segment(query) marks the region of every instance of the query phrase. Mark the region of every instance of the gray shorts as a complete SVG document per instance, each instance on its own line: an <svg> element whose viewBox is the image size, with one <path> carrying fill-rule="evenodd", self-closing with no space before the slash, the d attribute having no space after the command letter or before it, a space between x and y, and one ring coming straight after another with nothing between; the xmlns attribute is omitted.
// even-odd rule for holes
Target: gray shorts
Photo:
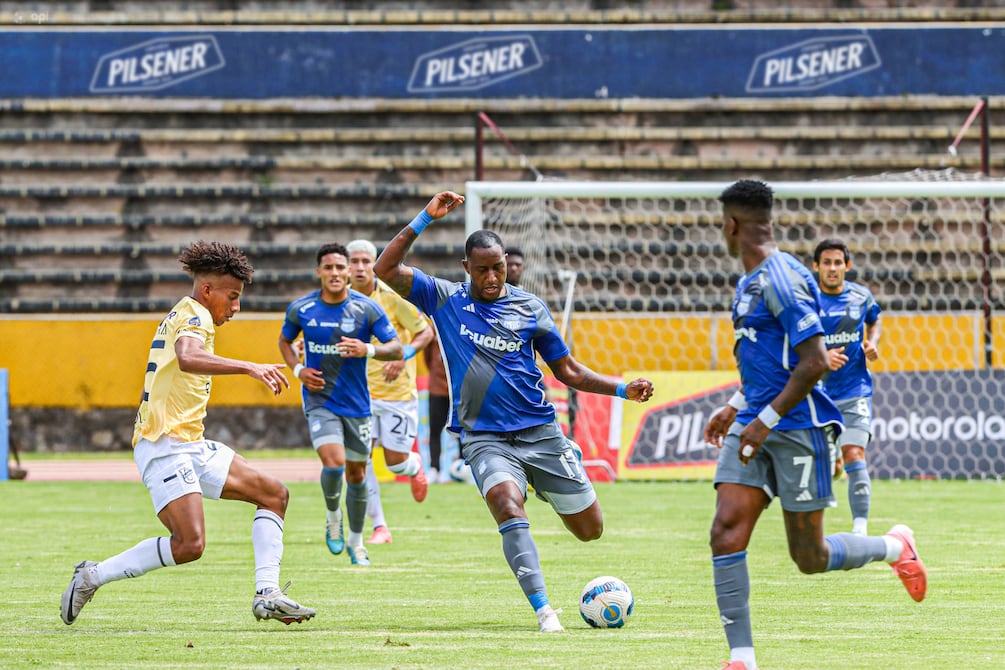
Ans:
<svg viewBox="0 0 1005 670"><path fill-rule="evenodd" d="M771 498L778 497L784 510L801 512L819 510L836 504L832 489L832 470L830 448L834 431L831 427L785 431L771 431L753 460L744 467L739 458L740 434L745 426L734 422L728 432L719 456L714 482L739 484L760 488Z"/></svg>
<svg viewBox="0 0 1005 670"><path fill-rule="evenodd" d="M347 461L366 462L369 458L371 447L371 417L340 417L324 407L307 411L307 417L312 443L315 450L326 444L338 444L344 447Z"/></svg>
<svg viewBox="0 0 1005 670"><path fill-rule="evenodd" d="M839 438L838 446L843 447L848 445L866 447L871 440L872 404L872 397L856 397L843 400L835 401L835 403L842 414L845 427Z"/></svg>
<svg viewBox="0 0 1005 670"><path fill-rule="evenodd" d="M558 514L574 514L589 508L596 500L596 494L581 462L581 458L566 438L556 422L508 433L484 432L466 432L461 439L461 452L471 469L482 496L495 486L506 481L518 484L526 500L529 485L533 487L537 497L548 502Z"/></svg>

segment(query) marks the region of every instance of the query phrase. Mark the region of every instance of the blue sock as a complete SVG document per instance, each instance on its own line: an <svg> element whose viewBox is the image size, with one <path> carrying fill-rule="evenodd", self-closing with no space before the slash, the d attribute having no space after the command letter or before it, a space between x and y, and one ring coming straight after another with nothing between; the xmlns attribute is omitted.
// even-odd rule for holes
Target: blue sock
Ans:
<svg viewBox="0 0 1005 670"><path fill-rule="evenodd" d="M529 602L536 611L549 603L536 546L529 529L529 520L522 518L513 518L499 525L498 529L502 537L503 553Z"/></svg>

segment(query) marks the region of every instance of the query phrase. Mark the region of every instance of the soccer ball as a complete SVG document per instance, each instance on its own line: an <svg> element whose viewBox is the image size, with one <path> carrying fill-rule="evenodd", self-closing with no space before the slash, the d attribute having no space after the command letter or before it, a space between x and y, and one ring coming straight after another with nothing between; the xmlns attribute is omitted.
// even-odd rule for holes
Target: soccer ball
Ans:
<svg viewBox="0 0 1005 670"><path fill-rule="evenodd" d="M455 459L449 468L449 477L455 482L471 484L476 483L471 472L471 467L462 459Z"/></svg>
<svg viewBox="0 0 1005 670"><path fill-rule="evenodd" d="M632 592L625 582L615 577L609 576L603 576L594 579L587 583L581 594L579 602L579 608L581 616L592 628L620 628L627 624L633 615L634 605L634 598Z"/></svg>

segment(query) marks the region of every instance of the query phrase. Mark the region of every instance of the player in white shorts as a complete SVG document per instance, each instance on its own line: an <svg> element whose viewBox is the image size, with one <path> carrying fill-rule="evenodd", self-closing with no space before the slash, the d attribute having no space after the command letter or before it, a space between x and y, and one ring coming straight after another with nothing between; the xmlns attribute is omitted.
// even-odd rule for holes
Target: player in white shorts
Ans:
<svg viewBox="0 0 1005 670"><path fill-rule="evenodd" d="M276 396L289 385L281 364L261 364L214 355L215 327L222 325L240 311L240 296L255 272L243 254L230 244L194 242L178 259L194 280L192 295L182 298L161 322L151 343L140 406L136 418L133 440L135 462L152 497L155 513L170 533L170 537L152 537L123 552L100 562L82 561L76 566L70 584L62 596L61 617L66 624L72 624L99 587L113 581L140 576L155 569L199 560L206 544L203 499L234 499L252 503L257 507L252 527L256 589L252 610L257 619L276 619L287 624L312 618L316 612L290 599L279 586L280 563L283 553L283 529L289 494L282 482L250 466L247 461L226 445L203 438L203 425L213 375L245 374L265 384Z"/></svg>

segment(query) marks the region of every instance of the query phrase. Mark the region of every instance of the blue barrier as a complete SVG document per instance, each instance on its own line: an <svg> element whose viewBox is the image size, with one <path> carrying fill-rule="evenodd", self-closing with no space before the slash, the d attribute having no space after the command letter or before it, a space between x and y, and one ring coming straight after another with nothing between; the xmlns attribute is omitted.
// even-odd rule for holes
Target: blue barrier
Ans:
<svg viewBox="0 0 1005 670"><path fill-rule="evenodd" d="M491 30L401 30L321 27L280 30L177 28L162 30L120 28L113 31L0 30L0 72L0 98L125 95L228 98L329 97L438 98L442 97L669 98L798 96L1005 95L1005 71L999 57L1005 50L1005 28L959 24L912 25L877 28L846 25L822 28L787 28L700 27Z"/></svg>

